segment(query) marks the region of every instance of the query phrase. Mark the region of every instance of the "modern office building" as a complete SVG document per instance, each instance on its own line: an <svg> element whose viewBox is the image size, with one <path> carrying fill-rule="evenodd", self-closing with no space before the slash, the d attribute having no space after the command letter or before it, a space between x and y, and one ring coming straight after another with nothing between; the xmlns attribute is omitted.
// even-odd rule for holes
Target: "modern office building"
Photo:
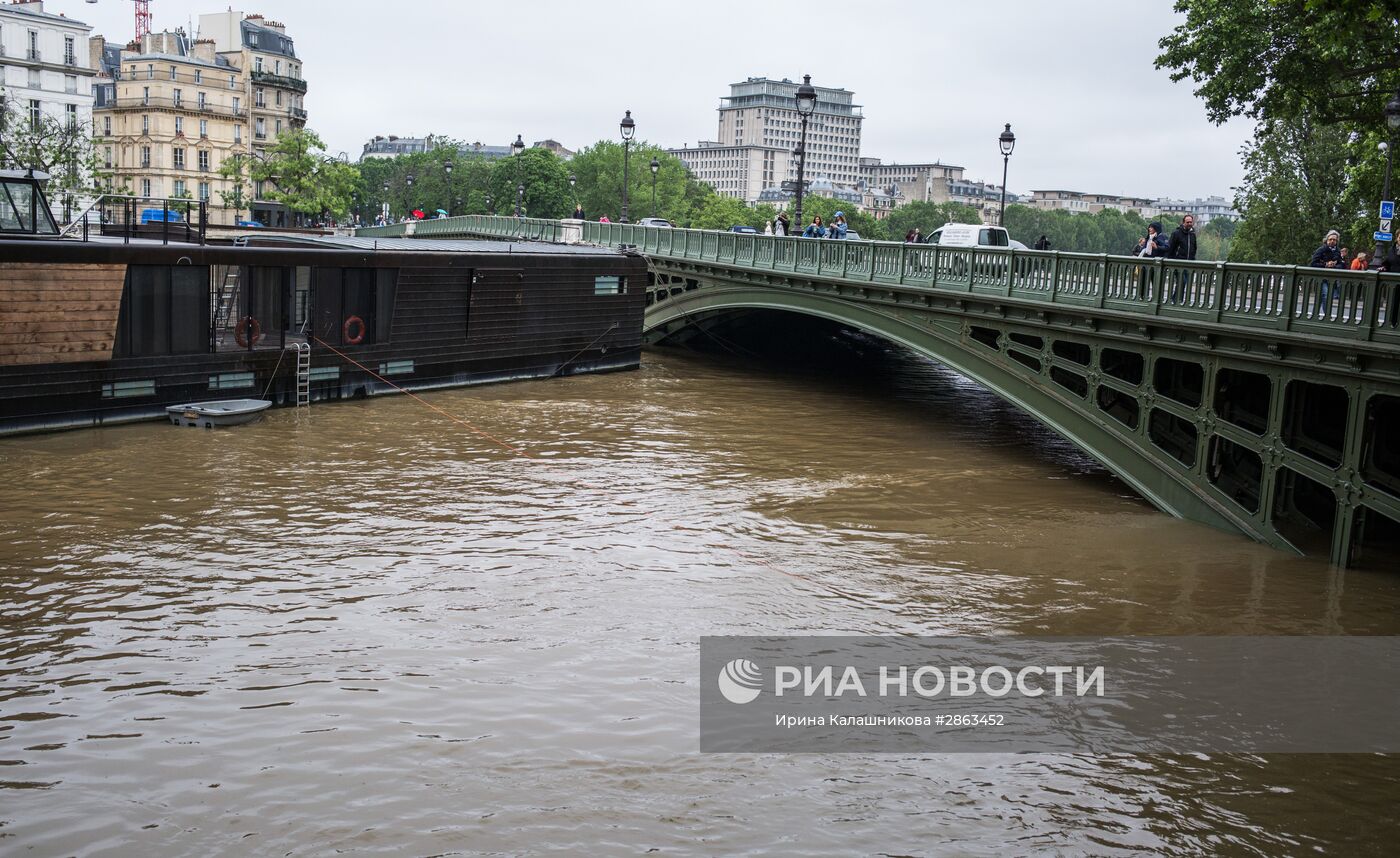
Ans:
<svg viewBox="0 0 1400 858"><path fill-rule="evenodd" d="M797 167L795 152L801 138L801 118L797 112L796 92L799 85L788 79L779 80L757 77L731 85L731 94L720 101L717 140L700 142L697 146L666 150L681 160L699 178L724 195L755 203L766 189L778 190L783 181L796 179ZM824 178L835 186L853 189L862 178L859 157L862 116L851 92L837 88L814 86L818 96L815 108L808 121L804 176L809 182Z"/></svg>

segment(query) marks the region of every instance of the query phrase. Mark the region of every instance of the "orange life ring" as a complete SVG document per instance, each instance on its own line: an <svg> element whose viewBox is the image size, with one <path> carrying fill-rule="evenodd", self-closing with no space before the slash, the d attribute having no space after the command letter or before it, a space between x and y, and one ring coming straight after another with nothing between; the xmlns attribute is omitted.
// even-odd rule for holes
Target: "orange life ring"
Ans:
<svg viewBox="0 0 1400 858"><path fill-rule="evenodd" d="M352 315L346 319L342 327L342 334L343 342L349 345L357 345L363 342L367 333L367 327L363 319L356 315ZM353 336L350 333L352 325L358 325L358 333Z"/></svg>
<svg viewBox="0 0 1400 858"><path fill-rule="evenodd" d="M250 343L255 346L262 336L260 324L257 319L251 316L245 316L238 322L234 332L235 340L239 347L244 348L250 347Z"/></svg>

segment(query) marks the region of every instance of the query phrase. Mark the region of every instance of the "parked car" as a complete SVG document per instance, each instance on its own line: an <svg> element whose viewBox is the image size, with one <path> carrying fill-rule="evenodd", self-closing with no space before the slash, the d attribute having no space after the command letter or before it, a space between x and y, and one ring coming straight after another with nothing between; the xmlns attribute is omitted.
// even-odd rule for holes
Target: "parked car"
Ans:
<svg viewBox="0 0 1400 858"><path fill-rule="evenodd" d="M674 224L663 218L655 217L645 217L638 221L638 226L664 228L674 228Z"/></svg>
<svg viewBox="0 0 1400 858"><path fill-rule="evenodd" d="M141 224L168 222L183 222L184 218L182 212L174 210L147 208L142 210L141 215Z"/></svg>
<svg viewBox="0 0 1400 858"><path fill-rule="evenodd" d="M927 243L955 247L1009 247L1011 243L1007 230L1002 227L977 224L948 223L930 233L926 239Z"/></svg>
<svg viewBox="0 0 1400 858"><path fill-rule="evenodd" d="M853 230L848 230L846 234L845 240L852 241L858 241L862 240L860 234Z"/></svg>
<svg viewBox="0 0 1400 858"><path fill-rule="evenodd" d="M729 228L730 232L745 234L757 234L759 231L755 228L751 226L741 225L734 225Z"/></svg>
<svg viewBox="0 0 1400 858"><path fill-rule="evenodd" d="M263 228L265 225L258 221L254 220L239 220L235 223L238 227L255 228Z"/></svg>

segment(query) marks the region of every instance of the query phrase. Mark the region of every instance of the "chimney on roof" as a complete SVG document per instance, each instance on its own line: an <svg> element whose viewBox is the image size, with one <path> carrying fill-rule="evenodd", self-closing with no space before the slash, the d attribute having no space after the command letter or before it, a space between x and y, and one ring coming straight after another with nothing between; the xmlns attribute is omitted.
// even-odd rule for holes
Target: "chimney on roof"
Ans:
<svg viewBox="0 0 1400 858"><path fill-rule="evenodd" d="M211 39L197 39L192 43L191 54L192 57L212 64L216 61L215 40Z"/></svg>
<svg viewBox="0 0 1400 858"><path fill-rule="evenodd" d="M101 75L103 68L102 62L106 44L104 36L99 35L89 37L89 66Z"/></svg>
<svg viewBox="0 0 1400 858"><path fill-rule="evenodd" d="M285 25L282 23L277 21L265 20L263 24L267 28L283 34L285 34Z"/></svg>

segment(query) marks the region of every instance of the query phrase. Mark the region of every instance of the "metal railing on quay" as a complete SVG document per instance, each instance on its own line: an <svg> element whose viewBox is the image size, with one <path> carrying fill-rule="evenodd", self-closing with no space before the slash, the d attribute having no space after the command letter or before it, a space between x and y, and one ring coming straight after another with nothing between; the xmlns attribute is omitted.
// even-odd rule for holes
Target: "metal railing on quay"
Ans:
<svg viewBox="0 0 1400 858"><path fill-rule="evenodd" d="M994 295L1242 326L1400 344L1400 275L1367 271L1329 270L1306 267L1138 258L1096 254L993 248L963 248L893 242L823 240L585 221L574 228L583 243L605 246L629 245L653 256L709 262L735 267L926 289ZM558 220L471 215L416 223L414 235L468 234L537 241L562 241L567 233ZM405 235L404 224L360 229L359 236Z"/></svg>

